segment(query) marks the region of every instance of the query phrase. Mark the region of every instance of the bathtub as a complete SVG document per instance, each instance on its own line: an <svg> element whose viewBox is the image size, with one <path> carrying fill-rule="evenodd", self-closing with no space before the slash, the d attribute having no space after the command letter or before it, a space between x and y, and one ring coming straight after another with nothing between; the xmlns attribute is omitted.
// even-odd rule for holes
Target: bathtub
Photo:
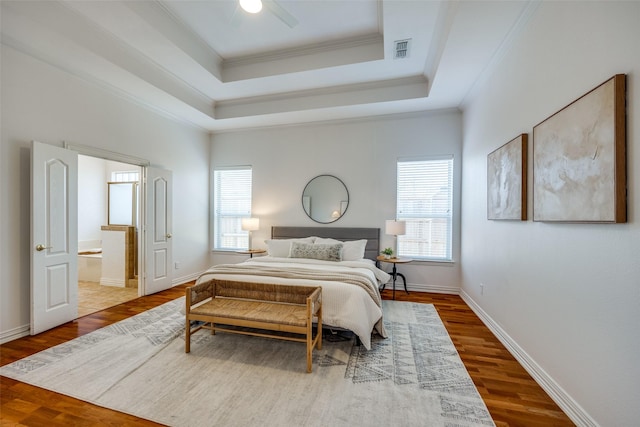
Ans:
<svg viewBox="0 0 640 427"><path fill-rule="evenodd" d="M94 250L95 251L88 251L78 254L78 281L84 281L100 283L102 272L102 253Z"/></svg>

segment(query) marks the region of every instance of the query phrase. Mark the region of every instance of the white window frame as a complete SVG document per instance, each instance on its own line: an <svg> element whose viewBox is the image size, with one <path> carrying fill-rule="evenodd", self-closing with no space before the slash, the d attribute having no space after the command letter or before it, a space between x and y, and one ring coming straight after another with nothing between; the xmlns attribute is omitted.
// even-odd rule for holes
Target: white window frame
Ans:
<svg viewBox="0 0 640 427"><path fill-rule="evenodd" d="M214 168L213 187L213 197L214 201L213 212L213 250L228 251L247 250L249 246L249 233L241 228L242 219L251 217L252 193L252 166L234 166L232 167L218 167ZM226 191L221 191L221 186L226 186Z"/></svg>
<svg viewBox="0 0 640 427"><path fill-rule="evenodd" d="M406 221L406 234L398 237L398 255L422 261L452 262L453 258L454 192L454 155L398 159L397 168L396 219ZM426 170L422 168L430 165L431 169Z"/></svg>
<svg viewBox="0 0 640 427"><path fill-rule="evenodd" d="M111 182L140 182L140 171L114 171L110 174L112 175Z"/></svg>

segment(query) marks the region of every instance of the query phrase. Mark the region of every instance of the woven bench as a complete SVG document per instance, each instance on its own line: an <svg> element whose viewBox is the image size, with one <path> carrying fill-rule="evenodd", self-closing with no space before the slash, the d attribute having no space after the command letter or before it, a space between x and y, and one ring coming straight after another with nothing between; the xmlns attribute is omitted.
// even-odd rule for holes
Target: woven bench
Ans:
<svg viewBox="0 0 640 427"><path fill-rule="evenodd" d="M274 284L252 283L213 279L194 286L186 288L186 329L185 352L190 353L190 335L201 329L209 329L213 335L217 331L287 340L306 343L307 372L312 372L312 352L315 347L322 349L322 310L321 287L297 286ZM317 330L315 339L313 335L313 316L317 316ZM191 321L203 322L192 328Z"/></svg>

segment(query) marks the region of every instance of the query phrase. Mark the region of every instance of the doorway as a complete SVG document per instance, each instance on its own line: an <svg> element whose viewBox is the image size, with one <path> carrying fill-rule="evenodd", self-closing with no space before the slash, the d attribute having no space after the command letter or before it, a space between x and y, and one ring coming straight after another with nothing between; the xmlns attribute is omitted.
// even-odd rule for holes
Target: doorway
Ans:
<svg viewBox="0 0 640 427"><path fill-rule="evenodd" d="M140 260L138 255L139 241L138 224L140 224L140 180L143 172L141 166L85 155L78 155L78 318L136 298L141 295L138 273Z"/></svg>
<svg viewBox="0 0 640 427"><path fill-rule="evenodd" d="M77 318L78 308L78 154L87 155L142 167L142 182L138 216L142 232L138 233L138 291L138 295L148 295L170 288L172 284L172 190L173 180L172 171L151 166L147 161L87 146L74 146L65 142L62 148L32 140L31 159L31 224L30 243L31 247L30 316L30 333L33 335Z"/></svg>

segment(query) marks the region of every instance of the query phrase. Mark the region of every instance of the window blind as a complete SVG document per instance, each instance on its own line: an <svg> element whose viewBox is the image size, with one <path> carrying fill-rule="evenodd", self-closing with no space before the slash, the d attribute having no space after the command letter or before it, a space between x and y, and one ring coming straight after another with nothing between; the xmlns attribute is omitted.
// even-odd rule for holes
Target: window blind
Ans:
<svg viewBox="0 0 640 427"><path fill-rule="evenodd" d="M406 221L406 234L398 237L398 255L417 259L450 261L452 257L453 182L453 157L443 158L420 160L403 160L397 162L397 219Z"/></svg>
<svg viewBox="0 0 640 427"><path fill-rule="evenodd" d="M252 173L251 167L239 167L235 168L214 169L214 249L221 250L230 250L249 249L249 237L248 232L241 229L242 218L251 217Z"/></svg>

